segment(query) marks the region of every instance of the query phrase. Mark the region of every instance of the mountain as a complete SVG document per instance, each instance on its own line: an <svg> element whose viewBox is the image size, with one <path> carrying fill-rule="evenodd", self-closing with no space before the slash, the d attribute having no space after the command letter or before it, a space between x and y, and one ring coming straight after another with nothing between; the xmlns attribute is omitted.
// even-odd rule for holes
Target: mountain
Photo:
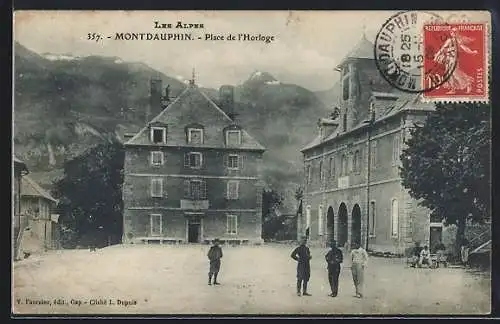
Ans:
<svg viewBox="0 0 500 324"><path fill-rule="evenodd" d="M326 90L320 91L316 91L315 94L321 102L330 108L335 107L338 103L340 99L341 91L340 81L339 81L331 88Z"/></svg>
<svg viewBox="0 0 500 324"><path fill-rule="evenodd" d="M50 188L52 181L61 176L64 161L103 141L121 140L124 132L138 129L144 124L145 108L149 102L149 80L153 77L161 77L164 85L169 84L172 97L178 94L187 86L181 77L172 77L159 72L142 63L123 62L119 57L102 57L98 56L82 57L49 54L39 55L16 43L15 47L14 144L16 155L27 163L33 178L46 188ZM264 176L269 186L286 193L288 203L294 206L293 192L302 179L302 166L300 148L313 139L317 131L316 120L326 114L326 107L313 92L299 86L280 82L269 73L256 71L242 84L235 87L237 121L267 148L264 158L265 167ZM217 103L219 91L209 88L201 89Z"/></svg>

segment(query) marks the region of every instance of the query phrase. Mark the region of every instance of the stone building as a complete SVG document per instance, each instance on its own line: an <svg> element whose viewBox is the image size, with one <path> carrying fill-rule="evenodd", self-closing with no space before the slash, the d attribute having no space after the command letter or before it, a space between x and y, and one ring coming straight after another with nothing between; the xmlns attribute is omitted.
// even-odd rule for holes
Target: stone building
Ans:
<svg viewBox="0 0 500 324"><path fill-rule="evenodd" d="M57 248L58 231L57 224L52 218L52 212L57 204L57 200L51 196L48 192L41 187L32 179L28 176L24 176L21 187L21 213L27 220L26 224L29 230L23 234L31 236L32 249L39 250Z"/></svg>
<svg viewBox="0 0 500 324"><path fill-rule="evenodd" d="M233 95L234 89L228 85L220 88L220 105L216 104L194 84L194 75L188 87L175 98L171 98L167 88L163 94L161 80L151 80L151 103L147 114L155 117L132 138L129 134L125 147L123 198L124 204L123 243L139 242L184 242L195 243L207 242L215 238L243 243L261 242L262 184L259 176L264 148L242 128L234 118Z"/></svg>
<svg viewBox="0 0 500 324"><path fill-rule="evenodd" d="M12 190L12 217L13 217L12 221L13 227L12 244L14 259L18 259L18 249L21 235L20 234L25 226L25 220L21 213L21 192L22 178L29 172L27 167L25 163L17 158L18 157L13 156L13 169L12 167L13 174L12 181L13 185Z"/></svg>
<svg viewBox="0 0 500 324"><path fill-rule="evenodd" d="M331 102L335 108L331 116L318 120L319 135L302 150L305 170L303 212L298 222L299 236L308 231L311 241L323 244L332 237L342 246L358 243L370 250L380 252L402 253L416 241L432 245L441 238L442 222L431 222L429 211L409 196L408 192L402 185L399 173L400 155L412 127L417 123L424 121L428 113L435 109L433 104L421 103L418 95L398 91L383 78L377 69L373 56L373 44L364 37L357 45L340 63L336 69L340 74L340 88L338 102Z"/></svg>

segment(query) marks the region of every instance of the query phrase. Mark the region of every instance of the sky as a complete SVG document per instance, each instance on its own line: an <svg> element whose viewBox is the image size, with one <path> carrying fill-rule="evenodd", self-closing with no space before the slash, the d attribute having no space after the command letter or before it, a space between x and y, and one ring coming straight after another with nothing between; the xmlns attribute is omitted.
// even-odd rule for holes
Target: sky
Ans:
<svg viewBox="0 0 500 324"><path fill-rule="evenodd" d="M197 83L202 86L216 88L223 84L242 84L254 71L266 71L282 82L298 84L314 91L329 89L339 80L339 74L333 69L351 49L361 40L363 33L372 42L384 22L393 15L396 11L248 11L244 12L228 11L55 11L17 11L14 16L14 40L37 53L69 54L75 56L101 55L119 57L125 61L142 62L170 76L188 79L195 68ZM195 40L160 41L114 40L115 33L193 33ZM212 41L204 39L205 34L226 35L239 33L258 34L274 36L275 40L268 44L264 42ZM176 25L178 22L204 24L204 29L154 29L154 21ZM89 33L99 33L106 38L98 42L86 39Z"/></svg>

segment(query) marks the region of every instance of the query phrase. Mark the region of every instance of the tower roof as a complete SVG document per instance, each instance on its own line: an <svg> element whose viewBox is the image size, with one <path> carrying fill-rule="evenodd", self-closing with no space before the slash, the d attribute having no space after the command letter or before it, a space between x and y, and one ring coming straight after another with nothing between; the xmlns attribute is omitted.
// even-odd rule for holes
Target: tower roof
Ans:
<svg viewBox="0 0 500 324"><path fill-rule="evenodd" d="M368 40L364 34L362 38L357 44L341 61L337 66L337 69L342 66L349 60L353 58L356 59L374 59L374 44Z"/></svg>

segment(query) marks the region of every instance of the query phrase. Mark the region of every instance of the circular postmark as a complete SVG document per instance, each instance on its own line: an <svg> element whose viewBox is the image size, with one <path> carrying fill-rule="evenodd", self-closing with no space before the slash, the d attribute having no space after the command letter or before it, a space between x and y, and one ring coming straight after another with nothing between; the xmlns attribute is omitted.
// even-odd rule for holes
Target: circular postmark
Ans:
<svg viewBox="0 0 500 324"><path fill-rule="evenodd" d="M413 93L420 93L432 90L438 87L450 78L455 68L457 60L456 42L447 42L443 37L443 33L425 33L431 26L446 26L445 20L433 13L418 11L405 11L392 16L384 23L376 36L374 47L374 53L376 65L382 76L393 86L402 91ZM441 39L426 39L437 37ZM444 47L445 42L447 47Z"/></svg>

